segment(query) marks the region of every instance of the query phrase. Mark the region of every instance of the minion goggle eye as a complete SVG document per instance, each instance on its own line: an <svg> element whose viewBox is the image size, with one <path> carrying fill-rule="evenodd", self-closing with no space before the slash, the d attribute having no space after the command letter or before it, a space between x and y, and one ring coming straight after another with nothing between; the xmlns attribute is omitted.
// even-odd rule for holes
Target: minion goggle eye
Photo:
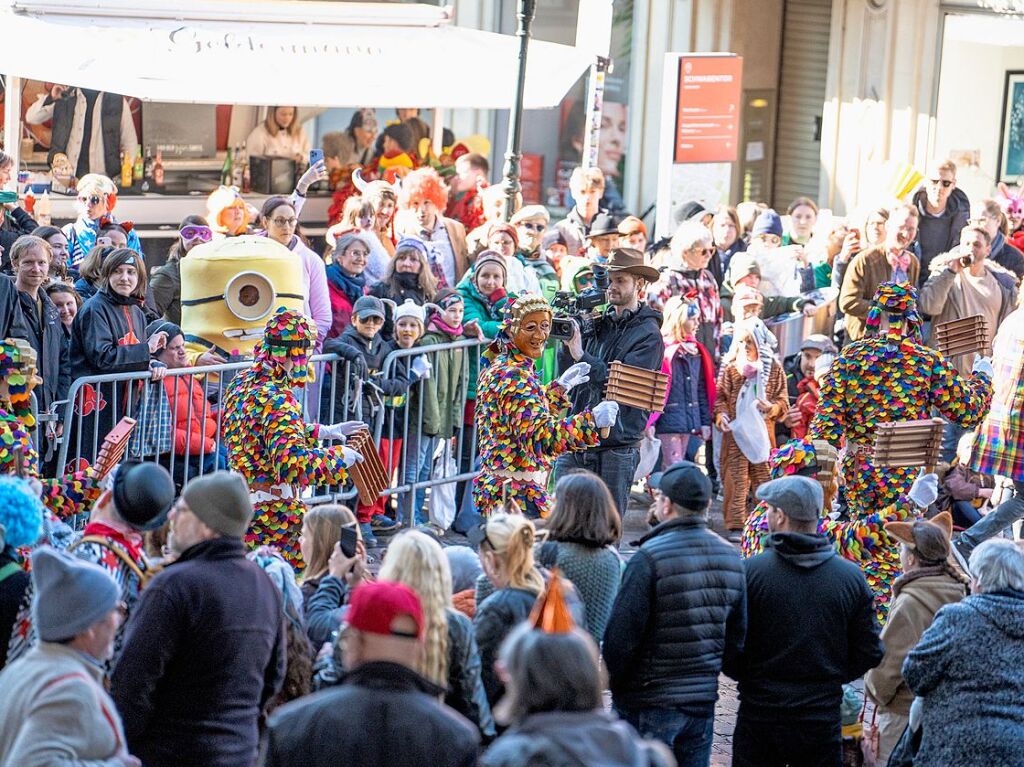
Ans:
<svg viewBox="0 0 1024 767"><path fill-rule="evenodd" d="M237 274L229 281L223 294L181 301L183 306L193 306L223 300L233 315L246 322L254 322L266 317L276 305L279 299L289 298L304 301L304 296L297 294L285 293L277 294L270 279L258 272L248 271Z"/></svg>

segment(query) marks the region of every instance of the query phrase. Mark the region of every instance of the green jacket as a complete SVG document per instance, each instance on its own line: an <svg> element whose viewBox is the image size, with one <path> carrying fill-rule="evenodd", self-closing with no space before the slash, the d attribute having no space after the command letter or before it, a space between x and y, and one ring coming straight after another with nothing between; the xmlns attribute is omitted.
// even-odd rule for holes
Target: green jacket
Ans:
<svg viewBox="0 0 1024 767"><path fill-rule="evenodd" d="M456 426L461 426L463 415L462 407L463 371L467 349L451 349L436 352L433 357L433 371L425 383L422 430L425 435L448 439L454 435ZM425 347L438 344L445 344L464 339L452 336L433 326L419 341L419 345Z"/></svg>
<svg viewBox="0 0 1024 767"><path fill-rule="evenodd" d="M494 339L498 334L501 324L502 308L508 302L508 297L503 298L493 305L484 297L480 293L471 279L474 270L470 270L458 283L456 290L464 299L464 324L475 319L487 339ZM467 399L475 400L477 380L479 375L479 354L471 353L469 357L468 367L469 371L468 394Z"/></svg>

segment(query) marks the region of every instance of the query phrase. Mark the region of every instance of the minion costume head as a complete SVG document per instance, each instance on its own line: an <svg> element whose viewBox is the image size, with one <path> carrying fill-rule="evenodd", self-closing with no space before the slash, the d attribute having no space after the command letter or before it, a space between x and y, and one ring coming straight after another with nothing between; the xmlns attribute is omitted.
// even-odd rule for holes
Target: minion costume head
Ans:
<svg viewBox="0 0 1024 767"><path fill-rule="evenodd" d="M219 240L194 247L181 262L181 324L188 347L193 351L206 351L212 349L223 356L234 354L251 356L256 345L263 337L267 321L274 311L282 308L303 312L305 291L301 258L282 245L266 237L244 235Z"/></svg>
<svg viewBox="0 0 1024 767"><path fill-rule="evenodd" d="M284 382L288 385L300 387L313 380L312 371L309 364L309 356L316 341L316 333L311 322L299 311L280 308L267 322L263 338L255 351L256 364L266 368L273 378Z"/></svg>

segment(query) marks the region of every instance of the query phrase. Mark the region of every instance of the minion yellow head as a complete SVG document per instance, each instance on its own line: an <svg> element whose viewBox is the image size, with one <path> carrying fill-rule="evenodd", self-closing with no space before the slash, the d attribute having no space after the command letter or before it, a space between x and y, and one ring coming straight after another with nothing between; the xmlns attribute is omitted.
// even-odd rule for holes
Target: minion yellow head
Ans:
<svg viewBox="0 0 1024 767"><path fill-rule="evenodd" d="M234 353L251 357L255 345L263 336L266 323L273 313L282 308L303 312L305 295L301 257L269 238L253 236L240 236L215 241L193 248L181 262L181 324L188 346L195 351L213 349L224 356Z"/></svg>

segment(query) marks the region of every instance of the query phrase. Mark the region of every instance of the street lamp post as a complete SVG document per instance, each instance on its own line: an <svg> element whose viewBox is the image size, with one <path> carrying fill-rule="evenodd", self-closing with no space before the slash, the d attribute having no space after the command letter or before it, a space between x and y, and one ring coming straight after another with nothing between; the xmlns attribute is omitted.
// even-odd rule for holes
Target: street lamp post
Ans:
<svg viewBox="0 0 1024 767"><path fill-rule="evenodd" d="M517 199L521 192L520 173L521 167L521 130L527 59L531 25L535 14L537 0L517 0L517 22L516 35L519 39L518 72L513 106L510 115L507 148L505 155L504 174L503 182L505 197L502 213L502 219L507 222L515 211Z"/></svg>

